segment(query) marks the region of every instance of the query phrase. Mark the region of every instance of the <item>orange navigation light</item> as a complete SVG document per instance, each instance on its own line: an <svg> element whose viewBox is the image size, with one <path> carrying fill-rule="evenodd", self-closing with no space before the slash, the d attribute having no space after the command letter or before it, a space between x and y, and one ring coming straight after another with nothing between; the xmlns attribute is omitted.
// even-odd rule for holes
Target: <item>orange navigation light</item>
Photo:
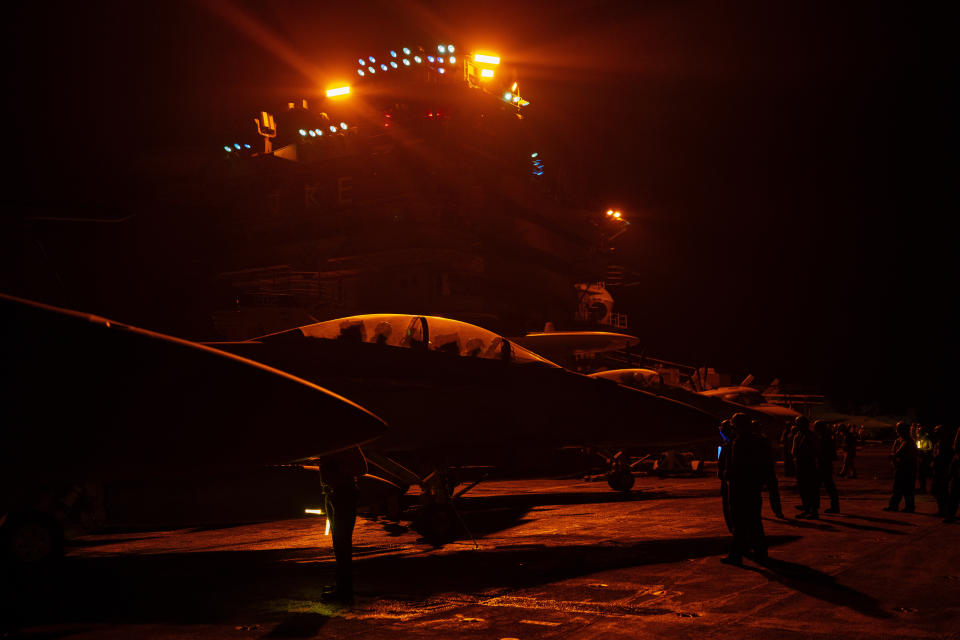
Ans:
<svg viewBox="0 0 960 640"><path fill-rule="evenodd" d="M606 215L608 216L612 216L614 213L615 212L611 209L612 210L607 210Z"/></svg>
<svg viewBox="0 0 960 640"><path fill-rule="evenodd" d="M474 61L484 63L496 65L500 64L500 60L499 56L495 56L484 54L474 54Z"/></svg>
<svg viewBox="0 0 960 640"><path fill-rule="evenodd" d="M326 95L328 98L332 98L340 96L344 96L350 94L350 86L344 86L340 87L332 88L326 91Z"/></svg>
<svg viewBox="0 0 960 640"><path fill-rule="evenodd" d="M479 75L483 78L493 78L494 76L494 70L490 69L482 69Z"/></svg>
<svg viewBox="0 0 960 640"><path fill-rule="evenodd" d="M613 213L613 217L619 219L623 216L622 215L620 211L617 211Z"/></svg>

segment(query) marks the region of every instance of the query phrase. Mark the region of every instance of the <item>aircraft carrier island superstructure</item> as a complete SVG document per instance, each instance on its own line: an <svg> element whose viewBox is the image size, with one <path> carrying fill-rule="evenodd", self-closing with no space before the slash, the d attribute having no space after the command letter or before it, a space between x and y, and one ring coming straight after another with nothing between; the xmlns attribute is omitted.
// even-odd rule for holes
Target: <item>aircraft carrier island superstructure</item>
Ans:
<svg viewBox="0 0 960 640"><path fill-rule="evenodd" d="M544 322L611 324L609 295L595 284L603 280L610 262L603 241L627 221L565 205L556 170L529 128L532 105L514 72L493 53L460 51L454 44L399 48L355 59L352 81L332 84L319 104L302 100L275 114L261 112L243 142L224 144L225 202L231 221L229 237L231 262L218 277L238 306L216 313L217 331L225 338L245 338L301 324L311 317L319 320L370 312L418 313L451 317L508 333L542 329Z"/></svg>

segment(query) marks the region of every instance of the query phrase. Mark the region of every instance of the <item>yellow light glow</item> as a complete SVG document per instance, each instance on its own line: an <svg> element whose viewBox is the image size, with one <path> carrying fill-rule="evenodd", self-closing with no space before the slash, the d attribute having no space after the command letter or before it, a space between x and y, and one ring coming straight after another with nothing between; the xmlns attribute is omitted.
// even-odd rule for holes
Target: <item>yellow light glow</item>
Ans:
<svg viewBox="0 0 960 640"><path fill-rule="evenodd" d="M319 515L323 515L323 510L321 509L311 509L309 508L304 511L306 514Z"/></svg>
<svg viewBox="0 0 960 640"><path fill-rule="evenodd" d="M330 520L328 517L326 520L325 530L325 534L323 535L330 535L330 528L331 528L330 524Z"/></svg>
<svg viewBox="0 0 960 640"><path fill-rule="evenodd" d="M618 211L613 213L613 217L618 219L621 218L622 213Z"/></svg>
<svg viewBox="0 0 960 640"><path fill-rule="evenodd" d="M326 90L326 96L329 98L339 96L346 95L350 93L350 86L343 86L341 87L334 88Z"/></svg>
<svg viewBox="0 0 960 640"><path fill-rule="evenodd" d="M493 78L494 76L494 71L491 69L482 69L480 75L481 77L486 78Z"/></svg>
<svg viewBox="0 0 960 640"><path fill-rule="evenodd" d="M518 82L514 82L511 89L511 92L516 92L518 86Z"/></svg>
<svg viewBox="0 0 960 640"><path fill-rule="evenodd" d="M483 54L474 54L474 62L480 62L497 65L500 63L500 59L498 56L494 56Z"/></svg>
<svg viewBox="0 0 960 640"><path fill-rule="evenodd" d="M614 213L614 211L612 210L608 210L606 213L607 216L612 216Z"/></svg>

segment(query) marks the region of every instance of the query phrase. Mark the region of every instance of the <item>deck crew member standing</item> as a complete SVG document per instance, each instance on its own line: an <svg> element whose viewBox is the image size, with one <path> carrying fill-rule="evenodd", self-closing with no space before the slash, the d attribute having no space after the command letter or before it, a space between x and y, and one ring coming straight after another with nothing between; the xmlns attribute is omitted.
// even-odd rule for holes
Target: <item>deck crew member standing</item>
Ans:
<svg viewBox="0 0 960 640"><path fill-rule="evenodd" d="M933 478L932 491L936 499L938 508L937 516L947 517L949 509L950 477L950 466L954 456L953 443L954 434L943 425L937 425L933 431Z"/></svg>
<svg viewBox="0 0 960 640"><path fill-rule="evenodd" d="M839 503L838 494L833 477L833 465L836 458L836 448L830 426L824 422L819 420L814 423L814 430L817 434L819 447L817 465L818 475L820 483L827 493L830 499L830 507L824 510L824 513L839 513Z"/></svg>
<svg viewBox="0 0 960 640"><path fill-rule="evenodd" d="M839 477L848 477L851 479L855 479L857 475L855 463L857 450L857 437L852 425L844 425L842 437L842 444L844 455L842 467L839 473Z"/></svg>
<svg viewBox="0 0 960 640"><path fill-rule="evenodd" d="M357 480L367 472L367 464L360 447L353 447L322 459L319 464L321 481L324 486L325 504L325 512L332 525L332 543L334 552L336 581L335 587L324 592L324 599L344 603L351 603L354 597L353 586L352 555L352 536L356 521L358 500Z"/></svg>
<svg viewBox="0 0 960 640"><path fill-rule="evenodd" d="M723 420L719 427L721 442L718 453L718 477L720 481L720 485L723 515L725 523L729 531L733 534L733 526L730 514L729 493L728 483L726 474L729 463L732 440L734 436L732 426L729 420Z"/></svg>
<svg viewBox="0 0 960 640"><path fill-rule="evenodd" d="M810 430L808 418L799 415L795 421L797 429L792 448L792 452L797 472L797 483L801 501L799 518L819 519L819 497L820 483L818 467L819 446L816 435Z"/></svg>
<svg viewBox="0 0 960 640"><path fill-rule="evenodd" d="M889 511L898 511L901 498L904 502L904 512L912 513L915 509L914 497L915 493L917 469L917 448L910 431L910 425L905 422L900 422L895 426L898 437L894 443L891 452L890 457L894 470L893 492L888 505L884 510Z"/></svg>
<svg viewBox="0 0 960 640"><path fill-rule="evenodd" d="M767 545L761 520L762 500L762 488L770 483L771 478L776 481L773 451L766 439L755 432L753 422L744 414L738 413L731 420L735 432L725 473L729 489L730 515L733 527L733 542L729 555L721 561L728 564L741 565L743 556L752 551L756 560L763 564L767 559Z"/></svg>

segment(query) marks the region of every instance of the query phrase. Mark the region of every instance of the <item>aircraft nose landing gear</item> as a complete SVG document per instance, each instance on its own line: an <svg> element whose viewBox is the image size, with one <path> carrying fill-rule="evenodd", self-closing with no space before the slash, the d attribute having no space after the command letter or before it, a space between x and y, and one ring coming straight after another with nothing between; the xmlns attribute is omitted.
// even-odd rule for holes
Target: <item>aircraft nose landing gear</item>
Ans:
<svg viewBox="0 0 960 640"><path fill-rule="evenodd" d="M607 460L611 468L606 475L607 483L613 490L625 492L629 492L634 485L635 481L628 458L621 452L619 452Z"/></svg>
<svg viewBox="0 0 960 640"><path fill-rule="evenodd" d="M423 505L412 524L415 531L421 535L425 541L434 546L441 546L455 539L461 528L459 520L451 504L441 504L434 503Z"/></svg>

